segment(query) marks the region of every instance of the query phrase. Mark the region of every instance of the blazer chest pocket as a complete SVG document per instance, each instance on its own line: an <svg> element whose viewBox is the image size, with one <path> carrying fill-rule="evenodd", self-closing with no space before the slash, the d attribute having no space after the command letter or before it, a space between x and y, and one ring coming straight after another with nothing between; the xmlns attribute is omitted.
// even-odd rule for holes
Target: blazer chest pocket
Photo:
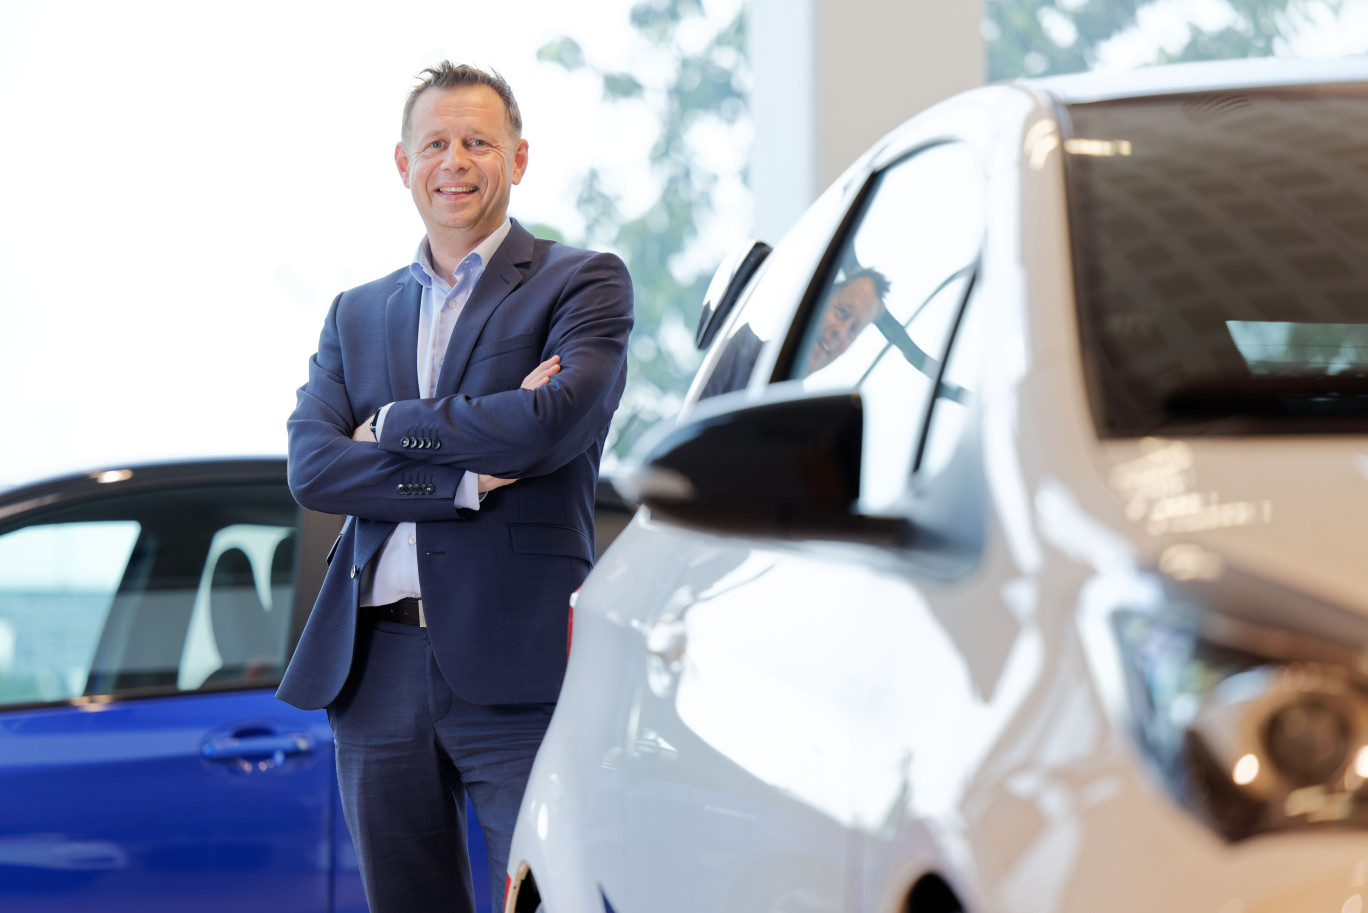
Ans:
<svg viewBox="0 0 1368 913"><path fill-rule="evenodd" d="M533 346L535 341L533 333L529 332L507 337L479 342L472 351L469 361L471 365L496 356L505 354Z"/></svg>

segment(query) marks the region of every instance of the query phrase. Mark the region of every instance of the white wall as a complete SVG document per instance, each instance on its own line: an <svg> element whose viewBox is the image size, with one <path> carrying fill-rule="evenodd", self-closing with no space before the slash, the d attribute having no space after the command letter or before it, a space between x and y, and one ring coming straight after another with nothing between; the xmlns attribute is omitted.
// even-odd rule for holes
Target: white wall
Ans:
<svg viewBox="0 0 1368 913"><path fill-rule="evenodd" d="M986 71L984 46L980 31L984 0L749 0L747 28L754 83L751 102L755 131L750 173L755 199L756 236L774 243L824 188L869 145L913 114L957 92L980 85Z"/></svg>

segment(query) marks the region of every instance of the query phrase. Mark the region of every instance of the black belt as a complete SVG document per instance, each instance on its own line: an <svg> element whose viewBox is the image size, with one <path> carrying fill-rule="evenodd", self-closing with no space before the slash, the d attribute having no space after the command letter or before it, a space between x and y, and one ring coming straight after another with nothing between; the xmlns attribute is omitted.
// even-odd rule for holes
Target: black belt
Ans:
<svg viewBox="0 0 1368 913"><path fill-rule="evenodd" d="M421 599L406 598L389 604L377 606L365 606L361 608L362 617L371 622L380 621L387 621L411 625L422 625L424 621L421 608Z"/></svg>

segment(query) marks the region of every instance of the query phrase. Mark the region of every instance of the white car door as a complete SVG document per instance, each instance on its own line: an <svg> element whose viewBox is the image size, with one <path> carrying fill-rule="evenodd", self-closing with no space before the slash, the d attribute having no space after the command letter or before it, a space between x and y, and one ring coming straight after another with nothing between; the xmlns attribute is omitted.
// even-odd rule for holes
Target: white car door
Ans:
<svg viewBox="0 0 1368 913"><path fill-rule="evenodd" d="M972 690L969 672L921 593L918 572L875 547L816 543L785 546L759 539L707 536L677 537L660 532L661 565L682 568L643 629L645 696L634 714L639 782L652 782L657 805L630 798L652 818L642 832L671 834L669 852L628 866L644 880L672 879L683 909L802 911L812 913L856 908L861 834L873 830L905 804L911 758L903 720L922 718L928 731L947 728L928 717L953 711L956 702L937 702L938 689ZM982 232L981 172L967 146L946 142L915 151L874 176L827 272L814 283L778 373L786 390L858 389L868 403L861 504L874 513L904 504L930 403L942 379L940 364L972 283ZM646 535L632 542L649 552Z"/></svg>

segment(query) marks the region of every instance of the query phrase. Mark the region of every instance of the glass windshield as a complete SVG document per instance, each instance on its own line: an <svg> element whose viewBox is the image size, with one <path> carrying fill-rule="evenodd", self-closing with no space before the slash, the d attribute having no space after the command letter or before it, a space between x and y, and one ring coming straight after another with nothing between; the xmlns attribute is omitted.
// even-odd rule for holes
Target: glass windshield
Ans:
<svg viewBox="0 0 1368 913"><path fill-rule="evenodd" d="M1067 111L1071 125L1065 153L1080 318L1095 415L1101 434L1115 436L1169 433L1247 433L1273 431L1368 430L1368 86L1340 86L1157 97L1075 105Z"/></svg>

